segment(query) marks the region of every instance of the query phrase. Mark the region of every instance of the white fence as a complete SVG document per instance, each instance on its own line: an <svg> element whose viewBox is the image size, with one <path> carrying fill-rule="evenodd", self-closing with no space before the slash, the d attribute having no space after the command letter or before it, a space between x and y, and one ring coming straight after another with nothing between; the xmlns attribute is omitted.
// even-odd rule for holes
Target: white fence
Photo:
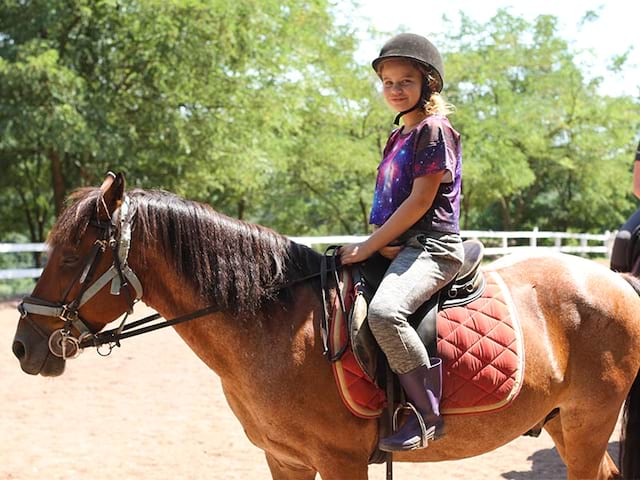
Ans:
<svg viewBox="0 0 640 480"><path fill-rule="evenodd" d="M13 253L46 252L47 248L45 244L41 243L25 243L21 244L11 243L0 243L0 254ZM6 280L26 278L36 278L41 275L42 269L40 268L16 268L10 269L0 270L0 280Z"/></svg>
<svg viewBox="0 0 640 480"><path fill-rule="evenodd" d="M531 248L546 249L573 254L595 254L609 257L612 243L615 237L615 232L606 232L602 234L590 234L540 231L535 229L531 231L481 231L467 230L461 232L461 236L465 239L475 238L481 240L487 245L484 252L487 257L500 256L520 250ZM290 237L294 241L311 247L320 245L343 244L362 241L368 236L317 236L313 237ZM6 280L24 278L38 278L43 270L39 268L0 269L0 280ZM0 243L0 253L46 252L46 245L37 243L16 244L6 243Z"/></svg>

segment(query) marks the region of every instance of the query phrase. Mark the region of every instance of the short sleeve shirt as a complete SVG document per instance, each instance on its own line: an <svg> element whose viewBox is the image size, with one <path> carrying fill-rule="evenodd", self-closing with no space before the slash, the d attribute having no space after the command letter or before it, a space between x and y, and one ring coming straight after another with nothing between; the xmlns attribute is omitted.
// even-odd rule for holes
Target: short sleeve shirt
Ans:
<svg viewBox="0 0 640 480"><path fill-rule="evenodd" d="M636 152L635 157L635 161L640 161L640 144L639 142Z"/></svg>
<svg viewBox="0 0 640 480"><path fill-rule="evenodd" d="M387 143L378 171L370 220L370 224L383 225L393 213L411 193L414 179L426 175L445 172L432 206L426 213L411 229L421 231L436 231L448 233L459 233L459 221L462 157L459 134L453 128L446 117L437 115L427 117L411 132L404 134L402 127L392 133Z"/></svg>

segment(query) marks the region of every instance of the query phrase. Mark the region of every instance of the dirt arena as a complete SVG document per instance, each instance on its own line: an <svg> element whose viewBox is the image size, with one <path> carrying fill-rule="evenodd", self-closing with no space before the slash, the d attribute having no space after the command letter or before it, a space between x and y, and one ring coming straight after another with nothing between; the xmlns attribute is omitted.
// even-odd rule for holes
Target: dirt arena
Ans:
<svg viewBox="0 0 640 480"><path fill-rule="evenodd" d="M73 480L78 479L113 480L270 479L269 472L261 452L247 440L240 425L226 404L217 376L203 364L170 328L127 340L107 358L99 357L93 349L68 363L66 374L57 378L32 377L23 373L11 352L11 344L18 316L13 303L2 303L0 307L0 375L2 382L0 398L0 480ZM474 479L549 480L565 478L565 469L549 437L544 433L537 439L523 437L489 454L461 461L429 464L394 464L394 478L399 480L418 479ZM384 465L370 466L370 479L381 480L385 477ZM614 432L609 451L617 458L618 432ZM141 305L136 311L137 316L147 315L150 311Z"/></svg>

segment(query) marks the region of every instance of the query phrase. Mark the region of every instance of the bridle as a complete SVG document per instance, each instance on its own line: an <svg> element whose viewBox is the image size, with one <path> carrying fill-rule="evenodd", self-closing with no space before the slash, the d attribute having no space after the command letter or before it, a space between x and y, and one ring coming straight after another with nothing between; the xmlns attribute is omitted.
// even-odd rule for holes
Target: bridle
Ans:
<svg viewBox="0 0 640 480"><path fill-rule="evenodd" d="M133 306L142 297L143 289L140 281L127 262L130 247L132 225L134 214L131 210L129 197L125 195L120 206L108 220L91 220L90 225L98 228L101 232L100 238L95 241L90 251L85 257L82 268L67 288L60 302L54 302L34 296L25 297L18 307L22 319L30 322L37 332L46 338L46 334L27 315L32 314L62 319L64 323L63 327L51 333L48 340L49 348L52 354L64 359L77 357L84 346L91 345L99 346L106 342L95 344L99 334L93 332L86 321L80 316L79 309L89 301L104 287L111 281L110 294L119 295L124 291L128 298L128 308L120 327L122 331L127 317L133 310ZM112 255L112 266L91 284L91 282L101 258L108 248ZM72 300L67 299L73 287L79 282L80 289ZM130 295L129 284L135 291L135 299ZM72 333L72 327L80 333L76 338Z"/></svg>

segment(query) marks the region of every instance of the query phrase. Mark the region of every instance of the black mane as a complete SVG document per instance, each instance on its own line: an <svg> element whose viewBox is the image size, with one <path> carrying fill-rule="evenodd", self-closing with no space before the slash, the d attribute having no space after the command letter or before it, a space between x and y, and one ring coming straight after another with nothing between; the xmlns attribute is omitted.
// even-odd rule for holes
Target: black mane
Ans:
<svg viewBox="0 0 640 480"><path fill-rule="evenodd" d="M281 301L290 296L289 286L297 280L318 271L321 255L307 247L297 244L268 228L234 219L217 212L207 205L183 199L165 191L135 189L127 193L131 200L131 209L135 211L133 244L138 241L158 249L160 254L181 276L185 282L189 282L206 302L234 312L256 312L277 301ZM72 203L61 216L52 230L49 239L50 245L78 244L89 222L93 218L102 199L101 190L95 189L79 189L71 197ZM147 248L135 248L143 255Z"/></svg>

